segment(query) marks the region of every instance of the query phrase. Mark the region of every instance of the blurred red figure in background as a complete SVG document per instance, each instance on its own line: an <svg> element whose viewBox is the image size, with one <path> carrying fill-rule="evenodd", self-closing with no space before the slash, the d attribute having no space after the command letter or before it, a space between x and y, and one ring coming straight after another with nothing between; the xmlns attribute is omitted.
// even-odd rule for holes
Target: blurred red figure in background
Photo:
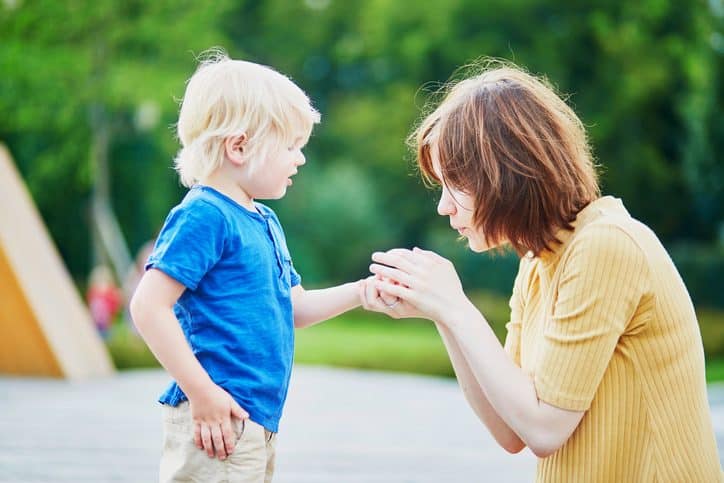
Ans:
<svg viewBox="0 0 724 483"><path fill-rule="evenodd" d="M120 310L122 303L123 295L120 289L115 283L112 273L108 267L104 265L99 265L92 270L86 295L87 302L93 319L99 332L104 339L106 338L114 318Z"/></svg>

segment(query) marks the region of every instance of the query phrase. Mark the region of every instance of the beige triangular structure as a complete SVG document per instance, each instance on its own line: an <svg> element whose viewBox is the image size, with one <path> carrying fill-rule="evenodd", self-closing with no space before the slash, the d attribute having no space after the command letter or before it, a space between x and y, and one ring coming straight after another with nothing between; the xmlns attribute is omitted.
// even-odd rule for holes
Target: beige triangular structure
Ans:
<svg viewBox="0 0 724 483"><path fill-rule="evenodd" d="M74 285L21 178L4 146L0 144L0 373L20 375L47 376L76 379L113 374L114 369L107 351L93 324L88 311Z"/></svg>

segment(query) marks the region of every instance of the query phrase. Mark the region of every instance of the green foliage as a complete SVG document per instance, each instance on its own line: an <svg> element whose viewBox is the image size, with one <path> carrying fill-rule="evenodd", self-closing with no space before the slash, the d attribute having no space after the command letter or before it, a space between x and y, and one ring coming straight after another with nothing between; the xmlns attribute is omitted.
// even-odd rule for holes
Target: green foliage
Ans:
<svg viewBox="0 0 724 483"><path fill-rule="evenodd" d="M119 319L112 328L106 343L109 352L116 368L120 370L140 368L156 367L160 367L160 365L143 340L131 327L130 322L125 323Z"/></svg>
<svg viewBox="0 0 724 483"><path fill-rule="evenodd" d="M121 222L134 248L149 238L160 224L171 203L179 196L178 184L168 168L175 147L169 126L175 122L177 107L175 99L182 97L185 79L194 68L192 54L218 43L226 43L226 38L216 23L229 2L215 2L216 8L194 2L154 2L100 0L92 2L6 2L0 9L0 132L0 139L8 145L71 271L80 279L88 272L89 250L88 199L92 186L91 150L100 130L110 131L112 189L121 217ZM151 106L151 124L134 121L143 106ZM137 217L144 221L141 227L136 222ZM69 218L75 222L70 229Z"/></svg>
<svg viewBox="0 0 724 483"><path fill-rule="evenodd" d="M633 215L650 225L668 245L684 239L714 246L724 225L724 183L722 103L723 11L719 3L702 0L643 0L635 2L593 0L585 5L558 0L455 0L443 2L306 0L155 2L103 0L92 2L0 2L0 140L8 144L74 277L82 280L88 271L89 249L87 206L94 174L89 158L100 131L110 131L109 155L114 206L132 250L156 234L168 210L183 194L171 166L177 146L172 129L186 80L195 68L194 55L213 45L224 45L232 56L269 64L289 75L305 89L324 116L307 149L307 163L285 200L273 204L283 221L297 268L310 286L365 276L370 251L398 246L435 248L455 260L467 285L508 293L516 261L506 256L489 260L466 252L435 213L435 194L424 189L415 173L404 141L431 92L444 83L456 68L484 55L506 58L547 77L566 94L587 126L602 172L604 191L622 197ZM717 301L722 290L721 276L700 284L698 271L683 270L696 300Z"/></svg>
<svg viewBox="0 0 724 483"><path fill-rule="evenodd" d="M715 307L724 309L724 294L722 290L722 280L724 280L724 247L713 247L690 244L681 244L672 248L671 254L676 266L688 288L693 301L697 307Z"/></svg>
<svg viewBox="0 0 724 483"><path fill-rule="evenodd" d="M289 237L290 251L295 254L293 263L301 265L303 278L313 280L329 280L344 274L349 277L359 277L367 271L371 247L387 248L395 242L395 225L380 203L379 189L369 173L352 162L341 162L321 167L312 165L304 169L304 175L296 178L294 187L285 199L280 202L270 203L280 214L285 231L295 235ZM334 254L336 260L331 264L322 254Z"/></svg>
<svg viewBox="0 0 724 483"><path fill-rule="evenodd" d="M544 73L563 93L572 93L571 101L587 125L601 166L604 191L623 197L633 214L648 223L667 242L684 238L715 242L724 216L724 169L717 155L722 123L712 122L721 108L720 85L721 52L711 44L722 22L704 1L595 2L585 6L542 0L476 2L472 1L430 2L420 9L407 2L330 2L325 9L310 9L281 0L270 0L255 8L245 8L229 16L229 22L247 26L229 33L235 44L246 49L253 56L291 73L310 93L325 117L309 147L310 162L324 164L351 162L372 174L385 212L398 223L397 233L389 233L396 245L411 246L435 238L434 206L416 180L410 178L408 155L403 142L428 92L445 82L455 68L483 55L509 58L537 73ZM316 273L334 273L337 281L353 273L338 270L333 256L325 259L329 268ZM317 217L310 207L314 220L334 231L337 221ZM344 199L346 186L340 185L323 187ZM296 29L276 29L292 15L296 21ZM314 245L300 250L316 259L315 266L326 257L314 256ZM295 245L318 244L301 236ZM376 231L385 232L391 228L381 224ZM307 261L298 261L303 270Z"/></svg>

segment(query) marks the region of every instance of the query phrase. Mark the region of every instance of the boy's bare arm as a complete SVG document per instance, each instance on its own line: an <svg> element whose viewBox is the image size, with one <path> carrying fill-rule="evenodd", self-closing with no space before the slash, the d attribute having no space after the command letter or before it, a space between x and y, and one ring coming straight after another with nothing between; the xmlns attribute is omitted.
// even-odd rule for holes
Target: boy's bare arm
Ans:
<svg viewBox="0 0 724 483"><path fill-rule="evenodd" d="M183 285L160 271L152 269L144 274L131 301L130 309L133 320L138 330L151 350L162 365L177 382L189 400L195 425L194 439L198 447L205 450L210 457L216 456L223 459L233 451L236 438L231 418L247 419L248 415L226 392L212 381L191 350L173 310L174 305L185 289Z"/></svg>
<svg viewBox="0 0 724 483"><path fill-rule="evenodd" d="M292 297L295 328L304 328L323 321L360 306L360 293L361 281L357 281L323 289L311 290L306 290L300 285L292 287Z"/></svg>

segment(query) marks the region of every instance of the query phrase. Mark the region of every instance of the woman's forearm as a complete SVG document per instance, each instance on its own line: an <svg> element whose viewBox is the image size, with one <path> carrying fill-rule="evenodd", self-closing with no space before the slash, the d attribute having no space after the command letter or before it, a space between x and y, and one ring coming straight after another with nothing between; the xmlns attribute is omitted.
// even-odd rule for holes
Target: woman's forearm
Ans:
<svg viewBox="0 0 724 483"><path fill-rule="evenodd" d="M448 328L440 324L435 324L446 347L449 357L454 368L457 379L465 397L471 407L479 418L487 427L497 442L508 452L516 453L524 448L525 444L497 413L489 401L471 370L469 365L460 347Z"/></svg>
<svg viewBox="0 0 724 483"><path fill-rule="evenodd" d="M511 361L487 322L479 311L470 304L455 311L451 311L444 323L457 343L473 375L495 412L516 435L538 456L545 457L558 449L568 438L580 421L583 413L563 410L541 402L537 396L533 380Z"/></svg>

